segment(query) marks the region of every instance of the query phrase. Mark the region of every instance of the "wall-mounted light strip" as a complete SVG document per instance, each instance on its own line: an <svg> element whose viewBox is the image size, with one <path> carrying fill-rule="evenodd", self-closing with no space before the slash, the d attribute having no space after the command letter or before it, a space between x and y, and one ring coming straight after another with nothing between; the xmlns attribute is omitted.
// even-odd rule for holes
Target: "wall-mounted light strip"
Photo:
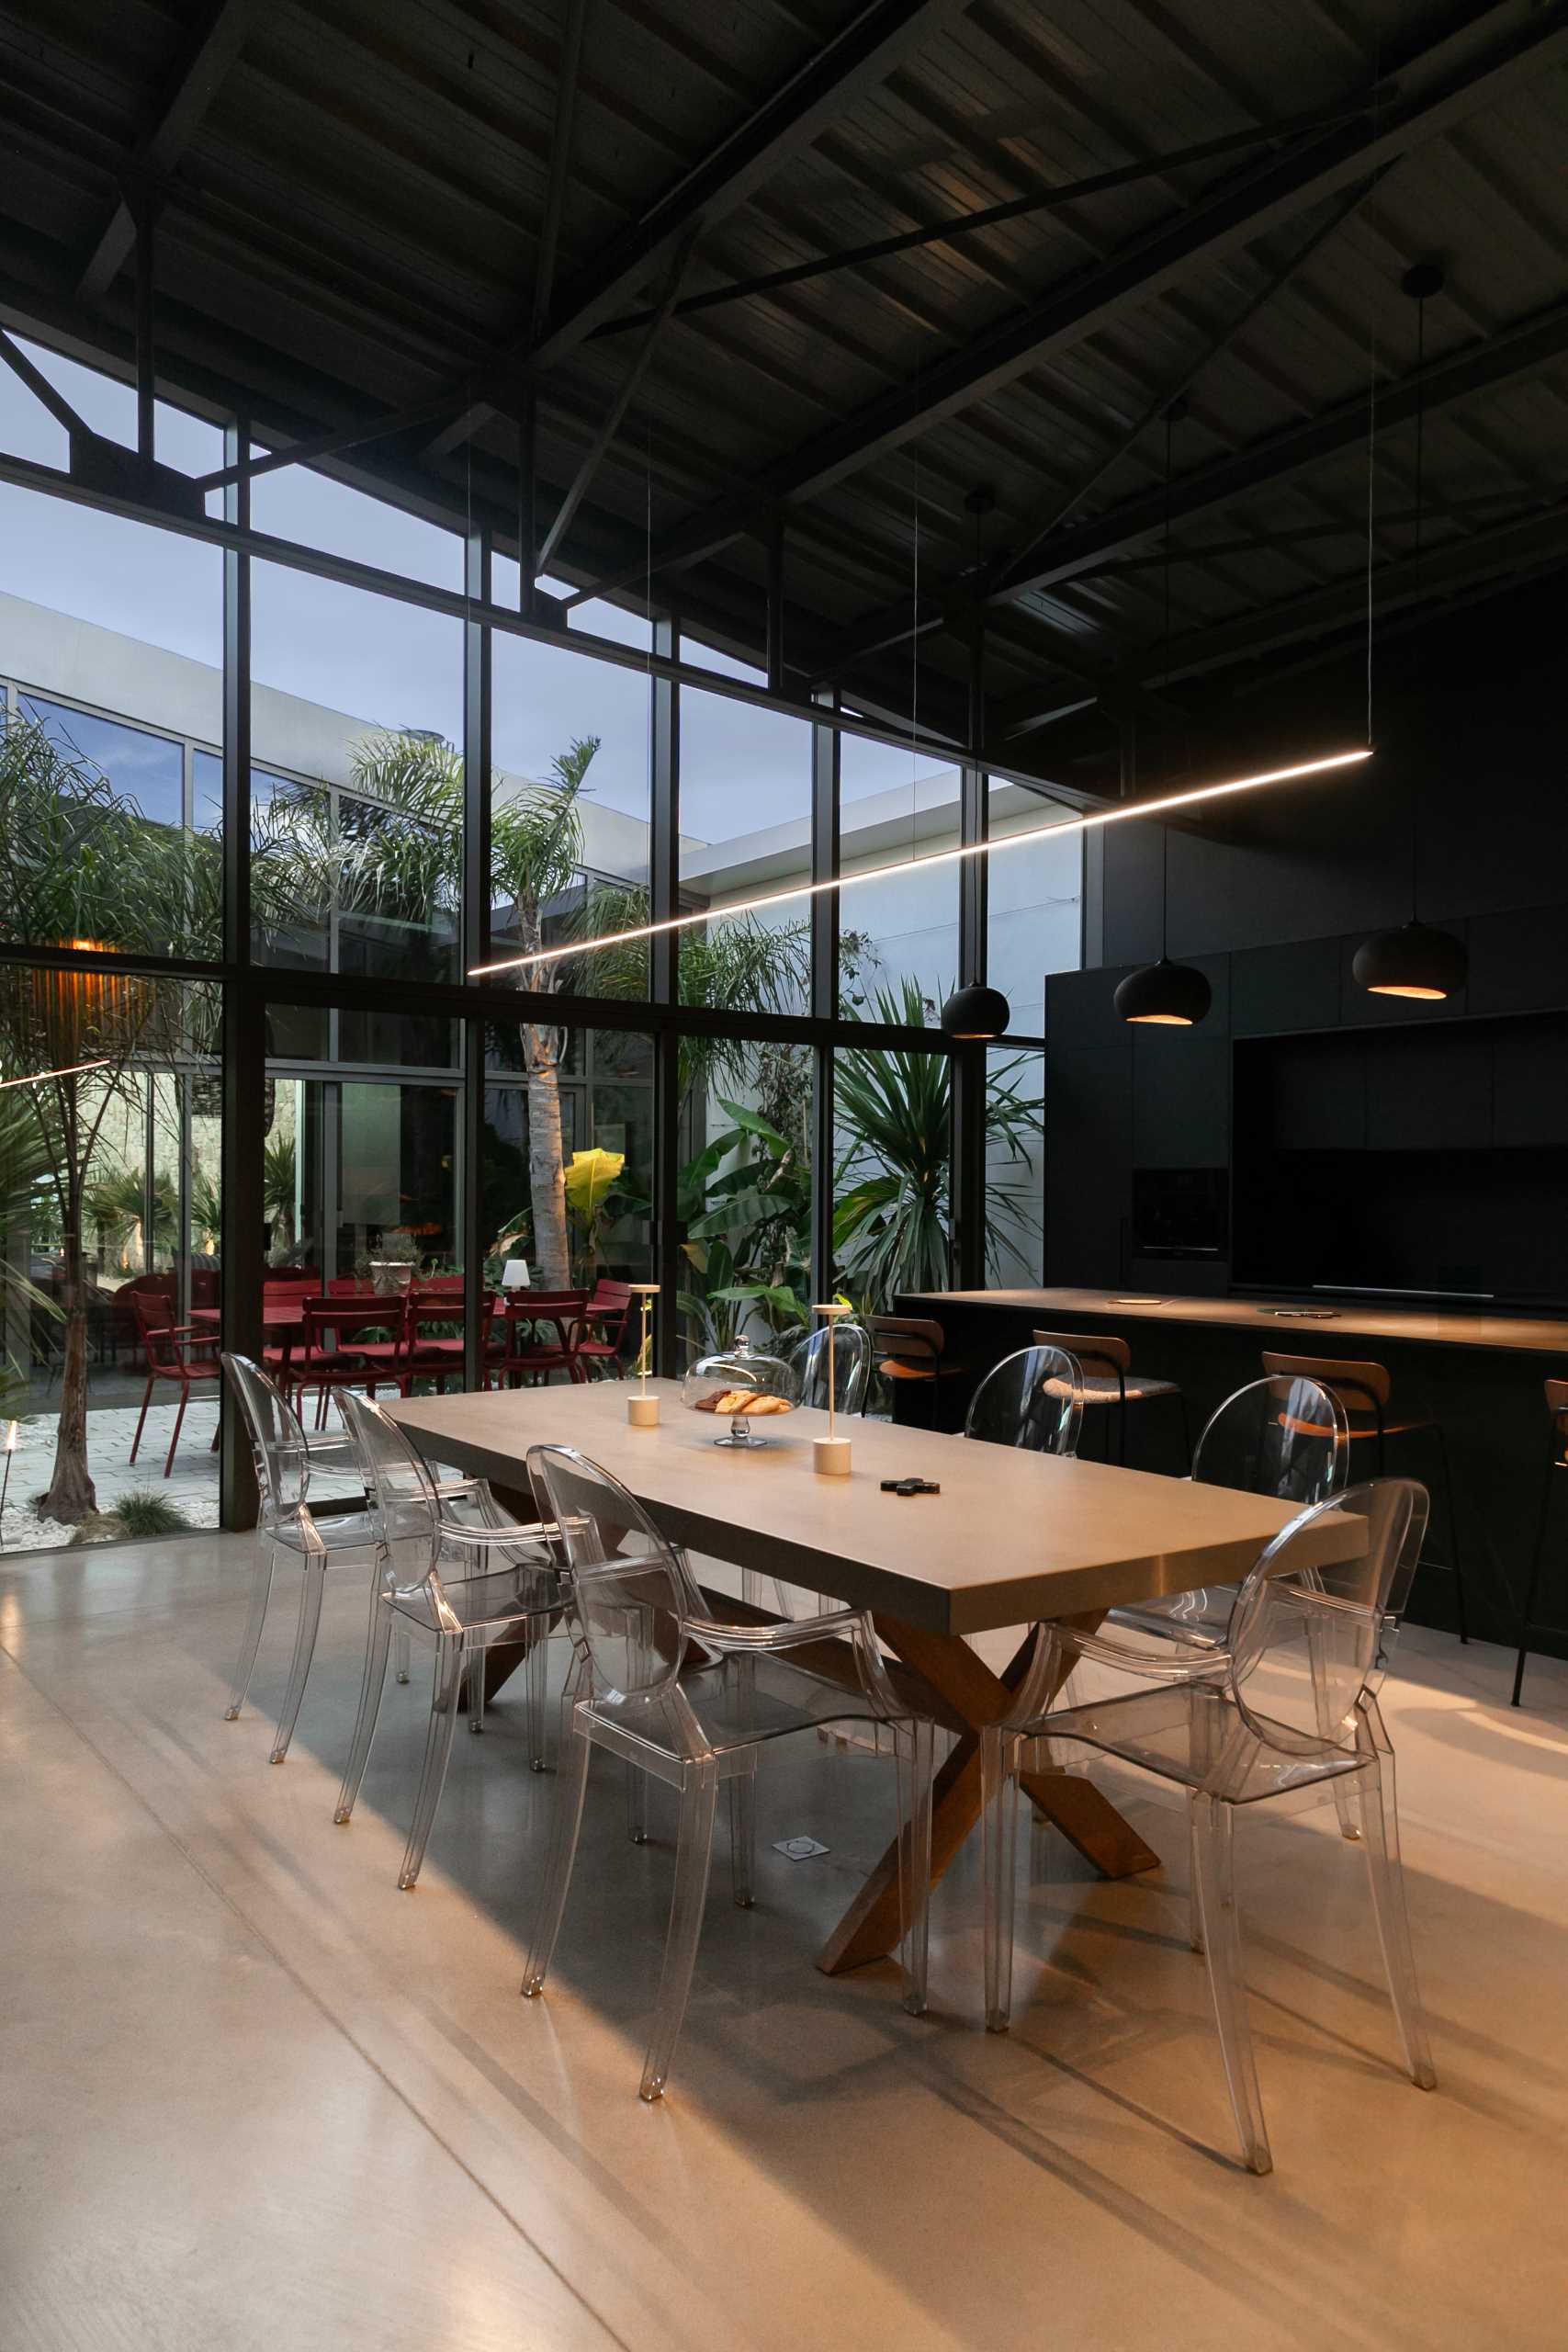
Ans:
<svg viewBox="0 0 1568 2352"><path fill-rule="evenodd" d="M1370 746L1125 806L1093 811L1064 821L813 883L805 883L604 935L568 942L528 954L471 967L467 976L471 979L550 964L615 945L630 944L694 926L852 888L893 875L907 875L972 858L998 855L1015 846L1102 828L1122 820L1155 817L1204 802L1358 764L1372 756Z"/></svg>
<svg viewBox="0 0 1568 2352"><path fill-rule="evenodd" d="M50 1080L108 1066L112 1057L105 1057L58 1069L41 1071L24 1076L0 1081L0 1091L9 1088L37 1084Z"/></svg>

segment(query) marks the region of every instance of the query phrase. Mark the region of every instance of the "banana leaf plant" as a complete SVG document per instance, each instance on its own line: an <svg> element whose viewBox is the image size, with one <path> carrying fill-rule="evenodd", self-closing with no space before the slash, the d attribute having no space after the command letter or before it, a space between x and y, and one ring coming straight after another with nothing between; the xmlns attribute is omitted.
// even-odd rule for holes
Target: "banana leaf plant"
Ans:
<svg viewBox="0 0 1568 2352"><path fill-rule="evenodd" d="M703 1344L729 1347L748 1323L760 1317L771 1336L802 1328L808 1320L811 1174L807 1153L754 1110L720 1095L716 1102L730 1122L681 1171L677 1209L687 1237L682 1248L704 1288L679 1294L680 1309Z"/></svg>

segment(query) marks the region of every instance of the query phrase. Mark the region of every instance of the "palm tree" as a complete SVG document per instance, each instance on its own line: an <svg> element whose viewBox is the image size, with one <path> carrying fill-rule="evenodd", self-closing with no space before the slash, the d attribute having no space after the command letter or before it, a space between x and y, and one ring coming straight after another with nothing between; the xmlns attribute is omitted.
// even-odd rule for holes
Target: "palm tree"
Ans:
<svg viewBox="0 0 1568 2352"><path fill-rule="evenodd" d="M88 1286L83 1237L93 1176L111 1106L141 1086L132 1064L141 1054L199 1050L217 1023L217 989L128 975L38 969L9 974L0 994L0 1062L11 1079L52 1072L16 1091L29 1114L57 1207L62 1248L59 1303L64 1325L60 1408L52 1476L39 1507L42 1515L73 1524L96 1506L86 1446ZM16 713L0 735L0 938L18 944L56 943L213 957L220 953L221 850L215 841L151 822L92 763L53 740L43 727Z"/></svg>
<svg viewBox="0 0 1568 2352"><path fill-rule="evenodd" d="M584 878L581 808L600 737L577 737L551 761L547 779L510 796L492 788L491 875L498 942L525 957L566 939L635 930L649 920L646 890ZM427 923L443 913L454 920L459 899L463 804L462 757L449 745L405 733L367 738L353 756L355 782L388 809L389 820L367 826L354 843L340 844L335 867L340 910ZM722 921L682 938L680 1001L690 1005L783 1009L802 1000L807 976L810 935L805 922L771 929L747 917ZM559 1080L564 1029L558 1023L523 1023L522 1047L528 1111L528 1165L534 1268L543 1287L567 1287L571 1279ZM561 998L580 986L593 994L639 999L647 990L647 944L639 940L530 968L526 982L532 992ZM742 1078L750 1049L734 1039L700 1037L682 1040L682 1093Z"/></svg>
<svg viewBox="0 0 1568 2352"><path fill-rule="evenodd" d="M451 745L405 732L368 737L352 755L355 783L388 810L388 820L366 826L357 840L339 845L336 876L340 911L393 917L429 925L445 913L454 920L460 900L463 828L463 761ZM582 848L580 804L600 738L578 738L551 761L549 779L508 797L492 788L491 871L491 901L507 910L498 927L524 956L546 946L546 923L579 885ZM530 1022L522 1026L529 1128L528 1159L536 1264L542 1286L564 1289L570 1282L570 1254L564 1189L559 1072L562 1035L558 1024ZM553 996L570 984L563 965L550 964L530 972L528 985L536 992Z"/></svg>

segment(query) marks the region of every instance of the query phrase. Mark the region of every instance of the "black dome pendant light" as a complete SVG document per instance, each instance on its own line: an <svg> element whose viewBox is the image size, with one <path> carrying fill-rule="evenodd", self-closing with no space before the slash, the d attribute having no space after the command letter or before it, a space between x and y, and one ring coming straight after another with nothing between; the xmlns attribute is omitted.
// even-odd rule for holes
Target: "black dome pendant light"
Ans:
<svg viewBox="0 0 1568 2352"><path fill-rule="evenodd" d="M953 1041L992 1041L1003 1035L1010 1020L1010 1004L1002 991L985 984L976 983L956 989L944 1002L941 1015L942 1031Z"/></svg>
<svg viewBox="0 0 1568 2352"><path fill-rule="evenodd" d="M1211 1008L1213 991L1206 977L1193 967L1170 961L1167 953L1168 829L1161 825L1161 952L1157 962L1131 972L1116 988L1113 1001L1116 1013L1124 1023L1152 1025L1190 1026L1201 1022ZM1170 613L1169 575L1169 506L1172 427L1187 414L1187 401L1179 396L1166 410L1165 640L1168 646Z"/></svg>
<svg viewBox="0 0 1568 2352"><path fill-rule="evenodd" d="M958 988L945 1001L941 1012L941 1026L944 1035L954 1042L992 1042L1004 1035L1010 1021L1010 1003L1002 991L983 982L973 982ZM994 503L994 493L981 486L969 493L964 504L975 518L975 572L977 578L981 568L981 522ZM979 678L976 674L973 731L977 741L981 733Z"/></svg>
<svg viewBox="0 0 1568 2352"><path fill-rule="evenodd" d="M1417 910L1417 830L1415 783L1410 787L1411 919L1403 926L1380 933L1364 942L1354 956L1351 976L1366 992L1420 1001L1442 1001L1464 989L1468 969L1467 949L1456 935L1420 922ZM1417 304L1417 401L1416 484L1416 551L1421 548L1424 494L1424 327L1426 300L1444 290L1444 274L1434 262L1415 265L1402 278L1402 291ZM1417 662L1417 677L1424 675L1424 665Z"/></svg>

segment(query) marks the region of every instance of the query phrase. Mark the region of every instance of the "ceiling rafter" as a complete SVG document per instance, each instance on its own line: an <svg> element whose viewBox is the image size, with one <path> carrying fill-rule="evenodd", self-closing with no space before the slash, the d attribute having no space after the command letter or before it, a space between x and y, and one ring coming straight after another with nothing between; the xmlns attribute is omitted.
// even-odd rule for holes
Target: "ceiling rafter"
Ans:
<svg viewBox="0 0 1568 2352"><path fill-rule="evenodd" d="M1382 565L1371 575L1371 593L1373 613L1394 612L1491 581L1506 585L1523 573L1568 558L1568 496L1533 515L1427 547ZM1165 684L1235 665L1283 646L1355 624L1367 609L1368 582L1357 576L1174 639L1159 657L1138 673L1140 683Z"/></svg>
<svg viewBox="0 0 1568 2352"><path fill-rule="evenodd" d="M1102 330L1172 286L1197 263L1215 261L1497 102L1521 81L1568 57L1568 8L1559 0L1524 23L1505 1L1401 70L1402 97L1382 111L1370 129L1356 125L1308 141L1233 176L1206 198L1184 207L1100 266L1087 268L890 393L767 467L739 496L726 496L664 535L652 552L655 570L692 562L747 530L762 507L808 500L1011 382L1050 355ZM626 582L596 582L591 593L603 594Z"/></svg>
<svg viewBox="0 0 1568 2352"><path fill-rule="evenodd" d="M993 594L993 602L1010 602L1094 570L1166 527L1219 509L1247 492L1275 486L1311 466L1364 444L1374 410L1380 434L1415 418L1422 405L1428 415L1452 401L1526 378L1568 356L1568 302L1562 302L1377 389L1375 401L1364 393L1175 479L1168 491L1163 483L1079 524L1069 526L1043 541L1023 571Z"/></svg>
<svg viewBox="0 0 1568 2352"><path fill-rule="evenodd" d="M748 201L767 180L813 143L829 122L968 6L970 0L874 0L840 35L809 59L787 83L658 199L616 240L595 266L568 288L558 314L540 334L531 332L531 320L495 354L498 364L538 373L555 365L637 295L671 243L695 223L711 228ZM442 439L446 450L485 423L494 408L476 401Z"/></svg>
<svg viewBox="0 0 1568 2352"><path fill-rule="evenodd" d="M154 119L139 139L127 165L127 176L165 175L185 152L241 50L255 12L256 0L209 0L195 40L189 45ZM80 300L91 302L103 297L133 249L136 232L131 206L122 195L99 237L76 288Z"/></svg>

